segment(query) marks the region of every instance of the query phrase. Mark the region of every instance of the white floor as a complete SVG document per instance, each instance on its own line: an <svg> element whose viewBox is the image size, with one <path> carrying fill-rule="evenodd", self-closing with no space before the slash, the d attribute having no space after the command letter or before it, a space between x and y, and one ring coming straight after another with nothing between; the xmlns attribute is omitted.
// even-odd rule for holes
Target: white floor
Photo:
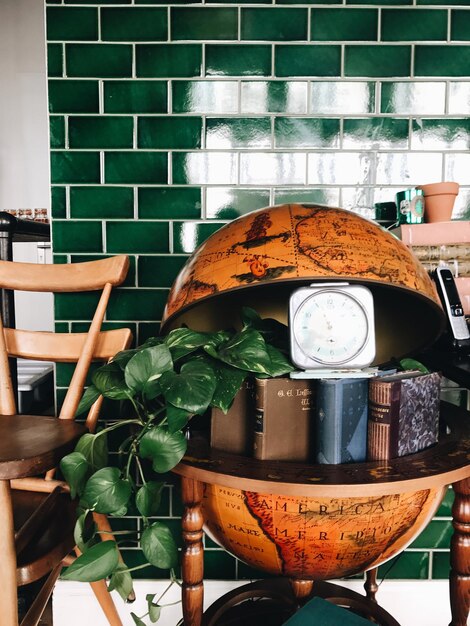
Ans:
<svg viewBox="0 0 470 626"><path fill-rule="evenodd" d="M379 603L395 617L401 626L447 626L450 621L450 613L448 595L448 583L444 581L422 581L416 582L386 581L380 588L378 594ZM59 581L54 592L53 601L54 626L108 626L87 584ZM160 581L136 581L135 588L138 600L131 605L123 603L119 596L115 600L124 626L135 626L129 612L141 616L146 613L146 593L161 593L167 584ZM216 599L231 589L241 584L227 581L207 581L205 585L205 606L209 605ZM163 609L158 626L176 626L181 617L181 604ZM179 601L180 590L175 584L162 603ZM347 584L351 588L362 593L362 582L356 581Z"/></svg>

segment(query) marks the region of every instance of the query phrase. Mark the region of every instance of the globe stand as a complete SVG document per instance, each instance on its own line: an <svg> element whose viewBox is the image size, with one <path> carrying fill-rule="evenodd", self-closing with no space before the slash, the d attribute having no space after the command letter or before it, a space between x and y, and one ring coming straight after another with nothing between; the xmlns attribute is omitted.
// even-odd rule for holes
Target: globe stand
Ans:
<svg viewBox="0 0 470 626"><path fill-rule="evenodd" d="M375 602L345 587L331 583L296 580L283 578L275 579L261 580L245 585L226 594L211 605L204 614L202 620L202 626L235 626L242 623L246 626L253 626L262 623L266 626L281 626L302 605L309 599L313 597L320 597L372 621L379 626L400 626L398 622L386 611Z"/></svg>

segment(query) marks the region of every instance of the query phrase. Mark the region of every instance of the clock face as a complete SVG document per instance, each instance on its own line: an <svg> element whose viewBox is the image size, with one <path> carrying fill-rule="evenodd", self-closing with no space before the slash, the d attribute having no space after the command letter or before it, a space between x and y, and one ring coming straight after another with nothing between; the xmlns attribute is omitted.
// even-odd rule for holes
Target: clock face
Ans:
<svg viewBox="0 0 470 626"><path fill-rule="evenodd" d="M369 365L375 354L373 323L372 297L368 289L361 286L345 285L339 287L332 286L303 288L294 293L291 300L290 324L291 328L291 350L294 363L305 369L318 367L347 368Z"/></svg>

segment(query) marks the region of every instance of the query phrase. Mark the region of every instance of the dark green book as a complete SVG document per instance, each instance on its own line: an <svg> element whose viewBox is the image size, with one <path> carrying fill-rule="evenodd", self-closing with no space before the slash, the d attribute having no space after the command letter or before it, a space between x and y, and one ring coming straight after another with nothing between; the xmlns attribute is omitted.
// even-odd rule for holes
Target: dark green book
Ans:
<svg viewBox="0 0 470 626"><path fill-rule="evenodd" d="M337 606L330 602L318 597L315 597L309 601L284 623L284 626L320 626L369 626L374 623L347 610Z"/></svg>

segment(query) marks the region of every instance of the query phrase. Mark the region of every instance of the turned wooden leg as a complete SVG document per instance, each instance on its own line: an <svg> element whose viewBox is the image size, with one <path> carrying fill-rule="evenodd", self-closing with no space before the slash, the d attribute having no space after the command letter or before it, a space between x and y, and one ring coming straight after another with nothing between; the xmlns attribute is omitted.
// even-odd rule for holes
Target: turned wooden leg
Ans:
<svg viewBox="0 0 470 626"><path fill-rule="evenodd" d="M377 567L366 572L366 580L364 586L366 592L366 596L370 601L376 602L376 594L378 590L377 577Z"/></svg>
<svg viewBox="0 0 470 626"><path fill-rule="evenodd" d="M1 573L0 612L0 623L4 626L18 626L17 584L16 577L16 553L15 548L13 515L11 499L10 483L6 480L0 480L0 539Z"/></svg>
<svg viewBox="0 0 470 626"><path fill-rule="evenodd" d="M309 596L311 595L313 587L313 580L307 580L290 578L289 580L292 590L297 601L298 605L302 605Z"/></svg>
<svg viewBox="0 0 470 626"><path fill-rule="evenodd" d="M450 626L466 626L470 608L470 479L466 479L452 485L456 494L452 510L454 531L451 541L451 547L450 560L451 564L450 581L450 597L452 620Z"/></svg>
<svg viewBox="0 0 470 626"><path fill-rule="evenodd" d="M200 626L203 612L203 545L202 541L203 533L203 519L201 505L204 487L203 483L195 480L182 477L182 500L185 508L182 519L182 533L184 544L182 556L182 602L184 626Z"/></svg>

